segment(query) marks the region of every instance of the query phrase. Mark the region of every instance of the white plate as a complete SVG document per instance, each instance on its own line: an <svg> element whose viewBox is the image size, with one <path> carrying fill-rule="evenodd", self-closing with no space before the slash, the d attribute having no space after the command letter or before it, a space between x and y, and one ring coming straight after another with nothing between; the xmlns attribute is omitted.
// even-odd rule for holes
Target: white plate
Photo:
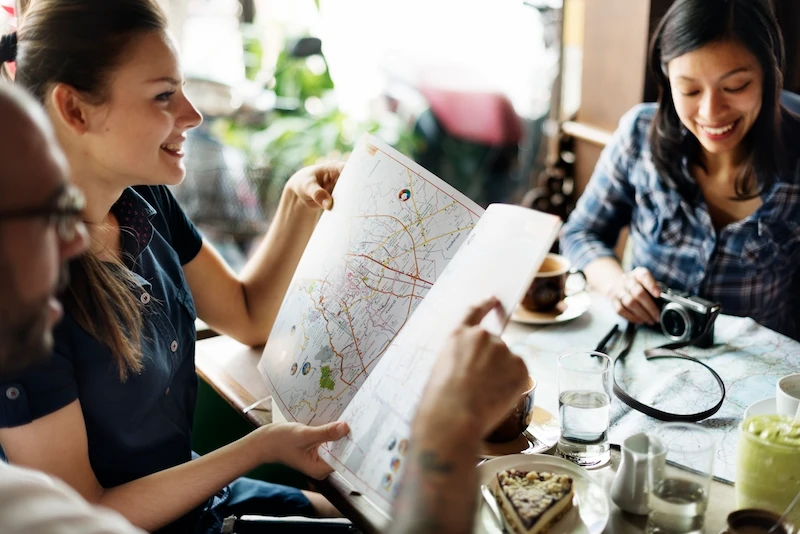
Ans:
<svg viewBox="0 0 800 534"><path fill-rule="evenodd" d="M541 325L561 323L575 319L579 317L588 310L591 304L591 298L588 292L583 291L567 297L557 305L555 309L549 312L537 312L528 310L518 305L510 319L525 324L536 324Z"/></svg>
<svg viewBox="0 0 800 534"><path fill-rule="evenodd" d="M608 498L602 486L592 478L588 471L564 459L547 455L519 455L503 456L489 460L477 467L479 484L491 485L498 471L515 468L528 471L532 470L566 474L573 478L575 495L573 502L574 508L548 530L548 534L601 534L609 519L609 507ZM476 518L476 533L487 534L502 534L479 492L480 505Z"/></svg>
<svg viewBox="0 0 800 534"><path fill-rule="evenodd" d="M745 420L752 416L761 415L777 414L776 399L775 397L770 397L758 401L752 404L745 409L743 419Z"/></svg>

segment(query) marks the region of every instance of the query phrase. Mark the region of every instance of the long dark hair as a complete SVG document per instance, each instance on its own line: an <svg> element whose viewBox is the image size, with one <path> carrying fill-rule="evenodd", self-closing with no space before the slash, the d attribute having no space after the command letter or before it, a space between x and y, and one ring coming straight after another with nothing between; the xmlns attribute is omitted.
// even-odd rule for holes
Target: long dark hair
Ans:
<svg viewBox="0 0 800 534"><path fill-rule="evenodd" d="M777 22L767 0L676 0L669 9L660 22L651 40L649 56L649 68L659 87L658 108L651 125L650 142L655 167L661 176L668 180L686 197L689 189L683 174L682 158L675 155L686 155L690 164L702 166L700 142L682 125L675 109L667 73L667 64L673 59L714 42L734 41L743 45L758 59L763 71L763 93L761 110L756 120L744 139L745 157L735 179L736 200L751 199L770 189L777 174L783 170L786 161L781 124L782 114L780 95L783 84L784 52L783 39Z"/></svg>
<svg viewBox="0 0 800 534"><path fill-rule="evenodd" d="M15 81L27 89L43 104L50 89L58 83L64 83L78 90L87 101L100 104L107 99L109 75L120 63L127 48L134 38L145 32L166 31L167 20L154 0L37 0L23 16L17 36L7 36L0 48L0 63L16 60ZM138 284L128 268L105 264L94 253L88 252L71 266L71 283L63 299L67 310L88 333L111 349L118 366L120 379L124 381L130 372L140 372L142 368L141 334L142 324L140 303L132 290Z"/></svg>

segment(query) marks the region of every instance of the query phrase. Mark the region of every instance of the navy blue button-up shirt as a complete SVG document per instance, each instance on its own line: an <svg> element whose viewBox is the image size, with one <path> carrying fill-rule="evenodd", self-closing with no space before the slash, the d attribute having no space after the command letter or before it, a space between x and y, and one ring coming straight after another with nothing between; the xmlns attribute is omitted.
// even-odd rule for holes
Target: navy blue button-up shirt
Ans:
<svg viewBox="0 0 800 534"><path fill-rule="evenodd" d="M165 186L128 188L112 208L121 228L123 253L128 255L129 266L141 285L135 292L144 309L142 337L143 372L129 376L126 382L121 382L110 349L87 334L68 314L54 330L54 351L48 362L20 375L0 378L0 428L22 425L60 409L79 399L85 420L91 465L102 487L112 487L191 460L190 440L197 392L197 380L194 368L196 311L181 267L196 256L202 245L202 239Z"/></svg>
<svg viewBox="0 0 800 534"><path fill-rule="evenodd" d="M761 193L763 204L752 214L717 231L714 227L703 197L684 160L683 176L671 177L673 181L694 185L695 199L685 199L655 170L648 140L650 124L656 109L654 104L643 104L632 109L622 118L610 144L604 149L588 186L562 230L561 250L580 269L597 258L615 255L613 249L621 229L630 224L630 238L633 243L633 265L648 268L655 278L669 286L721 303L723 313L751 317L766 327L799 339L800 313L796 295L800 262L800 139L783 139L796 165L785 176L777 176L771 190Z"/></svg>

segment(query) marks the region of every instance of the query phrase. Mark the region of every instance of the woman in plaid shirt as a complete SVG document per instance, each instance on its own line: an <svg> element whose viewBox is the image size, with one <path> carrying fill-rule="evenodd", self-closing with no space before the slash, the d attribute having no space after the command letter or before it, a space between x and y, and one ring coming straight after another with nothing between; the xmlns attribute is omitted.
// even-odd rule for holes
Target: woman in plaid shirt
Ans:
<svg viewBox="0 0 800 534"><path fill-rule="evenodd" d="M562 252L586 272L590 284L612 298L619 316L636 323L658 324L660 312L653 299L661 294L655 281L721 303L723 313L752 317L761 324L797 339L800 334L796 301L800 245L800 119L780 105L784 55L782 37L772 11L765 0L677 0L661 21L651 42L650 67L660 87L658 103L637 105L622 118L610 144L604 149L590 183L564 227L561 238ZM624 273L612 249L622 228L629 225L633 248L633 270Z"/></svg>

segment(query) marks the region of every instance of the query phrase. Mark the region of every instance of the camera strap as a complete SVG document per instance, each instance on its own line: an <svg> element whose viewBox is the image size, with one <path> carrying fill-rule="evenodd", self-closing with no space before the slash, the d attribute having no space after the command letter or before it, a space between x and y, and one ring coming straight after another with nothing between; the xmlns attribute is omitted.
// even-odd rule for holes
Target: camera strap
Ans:
<svg viewBox="0 0 800 534"><path fill-rule="evenodd" d="M621 351L614 362L613 377L613 391L619 400L633 409L659 420L670 422L697 422L712 416L719 411L725 399L726 391L724 383L716 371L700 360L678 352L674 350L694 343L708 333L719 312L719 308L708 322L704 331L693 339L686 341L667 344L653 349L647 349L644 354L646 360L667 359L679 359L686 360L700 365L709 371L719 386L721 395L720 400L712 407L704 411L690 414L676 414L664 411L642 403L626 393L618 383L616 379L616 364L625 358L630 350L636 333L636 324L629 323L624 333L623 344Z"/></svg>

